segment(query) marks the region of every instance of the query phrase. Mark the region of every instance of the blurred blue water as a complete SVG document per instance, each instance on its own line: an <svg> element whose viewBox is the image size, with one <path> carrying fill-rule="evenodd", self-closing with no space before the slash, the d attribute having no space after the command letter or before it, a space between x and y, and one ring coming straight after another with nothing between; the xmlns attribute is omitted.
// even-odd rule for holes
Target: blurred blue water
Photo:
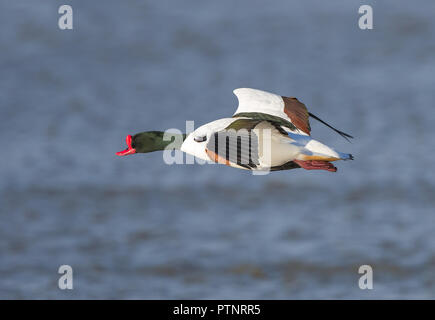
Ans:
<svg viewBox="0 0 435 320"><path fill-rule="evenodd" d="M69 1L74 10L74 31L60 31L57 26L58 1L1 1L0 6L0 142L3 151L0 160L0 298L323 298L435 298L435 193L432 138L434 134L435 41L434 2L365 1L374 8L374 30L364 32L357 27L359 1L226 1ZM231 91L238 87L253 87L300 98L315 114L357 138L351 144L318 123L312 123L314 137L342 151L353 153L356 161L338 164L338 173L295 170L259 176L223 166L165 165L161 153L119 158L113 155L124 147L124 135L146 130L184 129L185 120L194 120L197 125L233 114L237 103ZM74 269L74 290L67 292L57 289L58 266L69 263ZM358 266L368 264L374 268L374 291L358 289Z"/></svg>

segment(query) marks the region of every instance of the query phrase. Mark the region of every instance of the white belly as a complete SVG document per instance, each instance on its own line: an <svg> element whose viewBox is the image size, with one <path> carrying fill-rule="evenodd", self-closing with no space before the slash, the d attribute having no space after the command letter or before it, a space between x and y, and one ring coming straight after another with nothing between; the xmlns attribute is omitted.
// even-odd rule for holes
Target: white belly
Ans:
<svg viewBox="0 0 435 320"><path fill-rule="evenodd" d="M259 159L262 168L268 168L282 165L297 158L300 153L301 147L291 144L288 138L285 137L269 124L266 122L261 122L253 131L258 136L259 142Z"/></svg>

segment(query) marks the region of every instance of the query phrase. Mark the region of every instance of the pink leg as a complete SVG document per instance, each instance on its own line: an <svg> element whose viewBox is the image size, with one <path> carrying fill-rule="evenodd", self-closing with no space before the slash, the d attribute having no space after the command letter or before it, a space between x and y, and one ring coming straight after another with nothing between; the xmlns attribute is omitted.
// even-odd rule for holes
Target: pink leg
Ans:
<svg viewBox="0 0 435 320"><path fill-rule="evenodd" d="M333 172L337 172L337 168L331 163L327 161L315 160L309 160L305 161L301 160L292 160L296 163L301 167L307 170L325 170Z"/></svg>

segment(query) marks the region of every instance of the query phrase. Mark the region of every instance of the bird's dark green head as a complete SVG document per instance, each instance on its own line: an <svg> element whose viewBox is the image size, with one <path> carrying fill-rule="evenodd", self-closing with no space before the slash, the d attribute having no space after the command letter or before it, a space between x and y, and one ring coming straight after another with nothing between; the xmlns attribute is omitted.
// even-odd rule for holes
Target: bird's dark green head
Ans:
<svg viewBox="0 0 435 320"><path fill-rule="evenodd" d="M163 150L171 143L172 139L168 139L164 140L164 132L158 131L151 131L147 132L142 132L134 135L132 139L132 147L135 148L137 153L146 153L156 151Z"/></svg>
<svg viewBox="0 0 435 320"><path fill-rule="evenodd" d="M165 132L157 131L150 131L146 132L142 132L134 135L135 136L128 135L126 136L127 149L116 153L117 155L122 156L128 155L136 153L146 153L150 152L163 150L167 148L175 149L179 149L186 136L185 134L167 133L165 136Z"/></svg>

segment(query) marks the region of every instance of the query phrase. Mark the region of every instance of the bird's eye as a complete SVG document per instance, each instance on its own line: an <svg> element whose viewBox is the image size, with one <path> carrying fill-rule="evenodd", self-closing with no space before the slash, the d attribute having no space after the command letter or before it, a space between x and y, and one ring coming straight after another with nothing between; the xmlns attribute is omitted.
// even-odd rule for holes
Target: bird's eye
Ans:
<svg viewBox="0 0 435 320"><path fill-rule="evenodd" d="M207 136L205 135L203 136L198 136L194 137L194 141L199 142L203 142L207 140Z"/></svg>

